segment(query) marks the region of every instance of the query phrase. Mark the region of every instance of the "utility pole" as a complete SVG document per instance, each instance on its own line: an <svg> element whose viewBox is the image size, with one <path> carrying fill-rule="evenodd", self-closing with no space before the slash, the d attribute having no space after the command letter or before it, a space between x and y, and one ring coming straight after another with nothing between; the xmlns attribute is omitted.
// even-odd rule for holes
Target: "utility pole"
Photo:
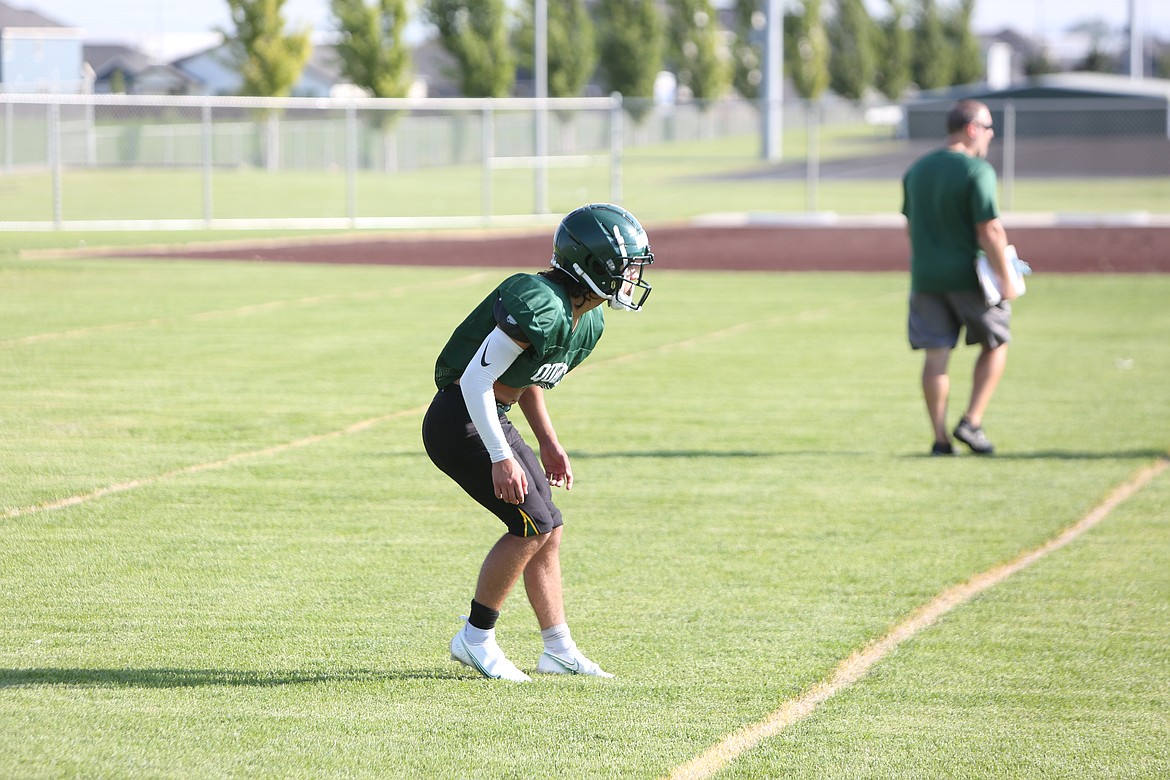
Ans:
<svg viewBox="0 0 1170 780"><path fill-rule="evenodd" d="M535 182L536 203L535 210L537 214L545 214L549 212L547 187L548 123L548 110L547 105L548 91L547 47L548 25L548 0L535 0L535 50L534 54L535 64L536 129L535 148L536 153Z"/></svg>
<svg viewBox="0 0 1170 780"><path fill-rule="evenodd" d="M766 14L764 68L764 102L762 115L763 157L770 162L779 162L782 158L783 114L783 0L766 0Z"/></svg>

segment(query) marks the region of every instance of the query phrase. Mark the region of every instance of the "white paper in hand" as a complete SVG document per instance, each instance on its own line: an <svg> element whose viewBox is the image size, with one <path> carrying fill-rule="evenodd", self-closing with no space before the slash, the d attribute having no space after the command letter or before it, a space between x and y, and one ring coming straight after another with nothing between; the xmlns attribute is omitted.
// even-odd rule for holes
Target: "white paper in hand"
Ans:
<svg viewBox="0 0 1170 780"><path fill-rule="evenodd" d="M976 272L988 306L994 306L1001 302L1003 297L997 278L991 268L990 263L985 253L980 251L976 260ZM1021 296L1027 291L1023 276L1032 272L1027 263L1019 258L1014 245L1008 244L1005 248L1005 254L1008 262L1009 280L1017 296Z"/></svg>

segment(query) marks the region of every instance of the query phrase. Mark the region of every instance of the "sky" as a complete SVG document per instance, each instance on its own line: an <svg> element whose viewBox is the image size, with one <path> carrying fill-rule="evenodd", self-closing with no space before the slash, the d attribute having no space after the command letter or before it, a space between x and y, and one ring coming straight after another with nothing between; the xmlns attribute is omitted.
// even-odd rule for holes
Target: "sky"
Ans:
<svg viewBox="0 0 1170 780"><path fill-rule="evenodd" d="M231 28L227 0L4 0L11 6L35 10L60 23L85 29L88 42L131 42L149 53L169 59L201 49L217 40L212 33L216 28ZM1170 0L977 0L972 28L978 33L996 32L1007 27L1031 36L1044 36L1063 31L1080 22L1100 19L1113 29L1126 27L1131 4L1136 7L1139 20L1148 33L1170 40ZM329 0L286 0L282 12L292 27L307 26L319 31L331 31ZM885 0L866 0L867 5L878 15L886 6ZM940 0L940 6L950 6L949 0Z"/></svg>

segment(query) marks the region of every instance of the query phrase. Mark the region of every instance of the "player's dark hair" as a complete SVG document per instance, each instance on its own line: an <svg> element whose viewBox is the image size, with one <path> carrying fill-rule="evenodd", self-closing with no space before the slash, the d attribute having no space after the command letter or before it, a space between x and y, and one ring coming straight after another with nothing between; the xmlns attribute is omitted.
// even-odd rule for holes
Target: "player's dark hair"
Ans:
<svg viewBox="0 0 1170 780"><path fill-rule="evenodd" d="M565 270L555 267L551 267L538 273L538 275L564 287L574 302L582 302L595 295L590 288Z"/></svg>
<svg viewBox="0 0 1170 780"><path fill-rule="evenodd" d="M951 108L946 117L946 129L948 134L958 132L976 119L981 110L987 109L985 104L979 101L971 99L966 99L958 102Z"/></svg>

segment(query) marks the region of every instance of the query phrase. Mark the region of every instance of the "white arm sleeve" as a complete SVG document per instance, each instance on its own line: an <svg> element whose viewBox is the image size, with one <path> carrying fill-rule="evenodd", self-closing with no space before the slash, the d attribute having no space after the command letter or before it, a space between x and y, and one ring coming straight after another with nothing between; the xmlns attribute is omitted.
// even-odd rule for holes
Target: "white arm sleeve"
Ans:
<svg viewBox="0 0 1170 780"><path fill-rule="evenodd" d="M497 409L493 386L496 381L523 351L522 347L496 326L488 335L460 378L460 388L472 421L489 453L493 464L512 457L512 452L505 440Z"/></svg>

